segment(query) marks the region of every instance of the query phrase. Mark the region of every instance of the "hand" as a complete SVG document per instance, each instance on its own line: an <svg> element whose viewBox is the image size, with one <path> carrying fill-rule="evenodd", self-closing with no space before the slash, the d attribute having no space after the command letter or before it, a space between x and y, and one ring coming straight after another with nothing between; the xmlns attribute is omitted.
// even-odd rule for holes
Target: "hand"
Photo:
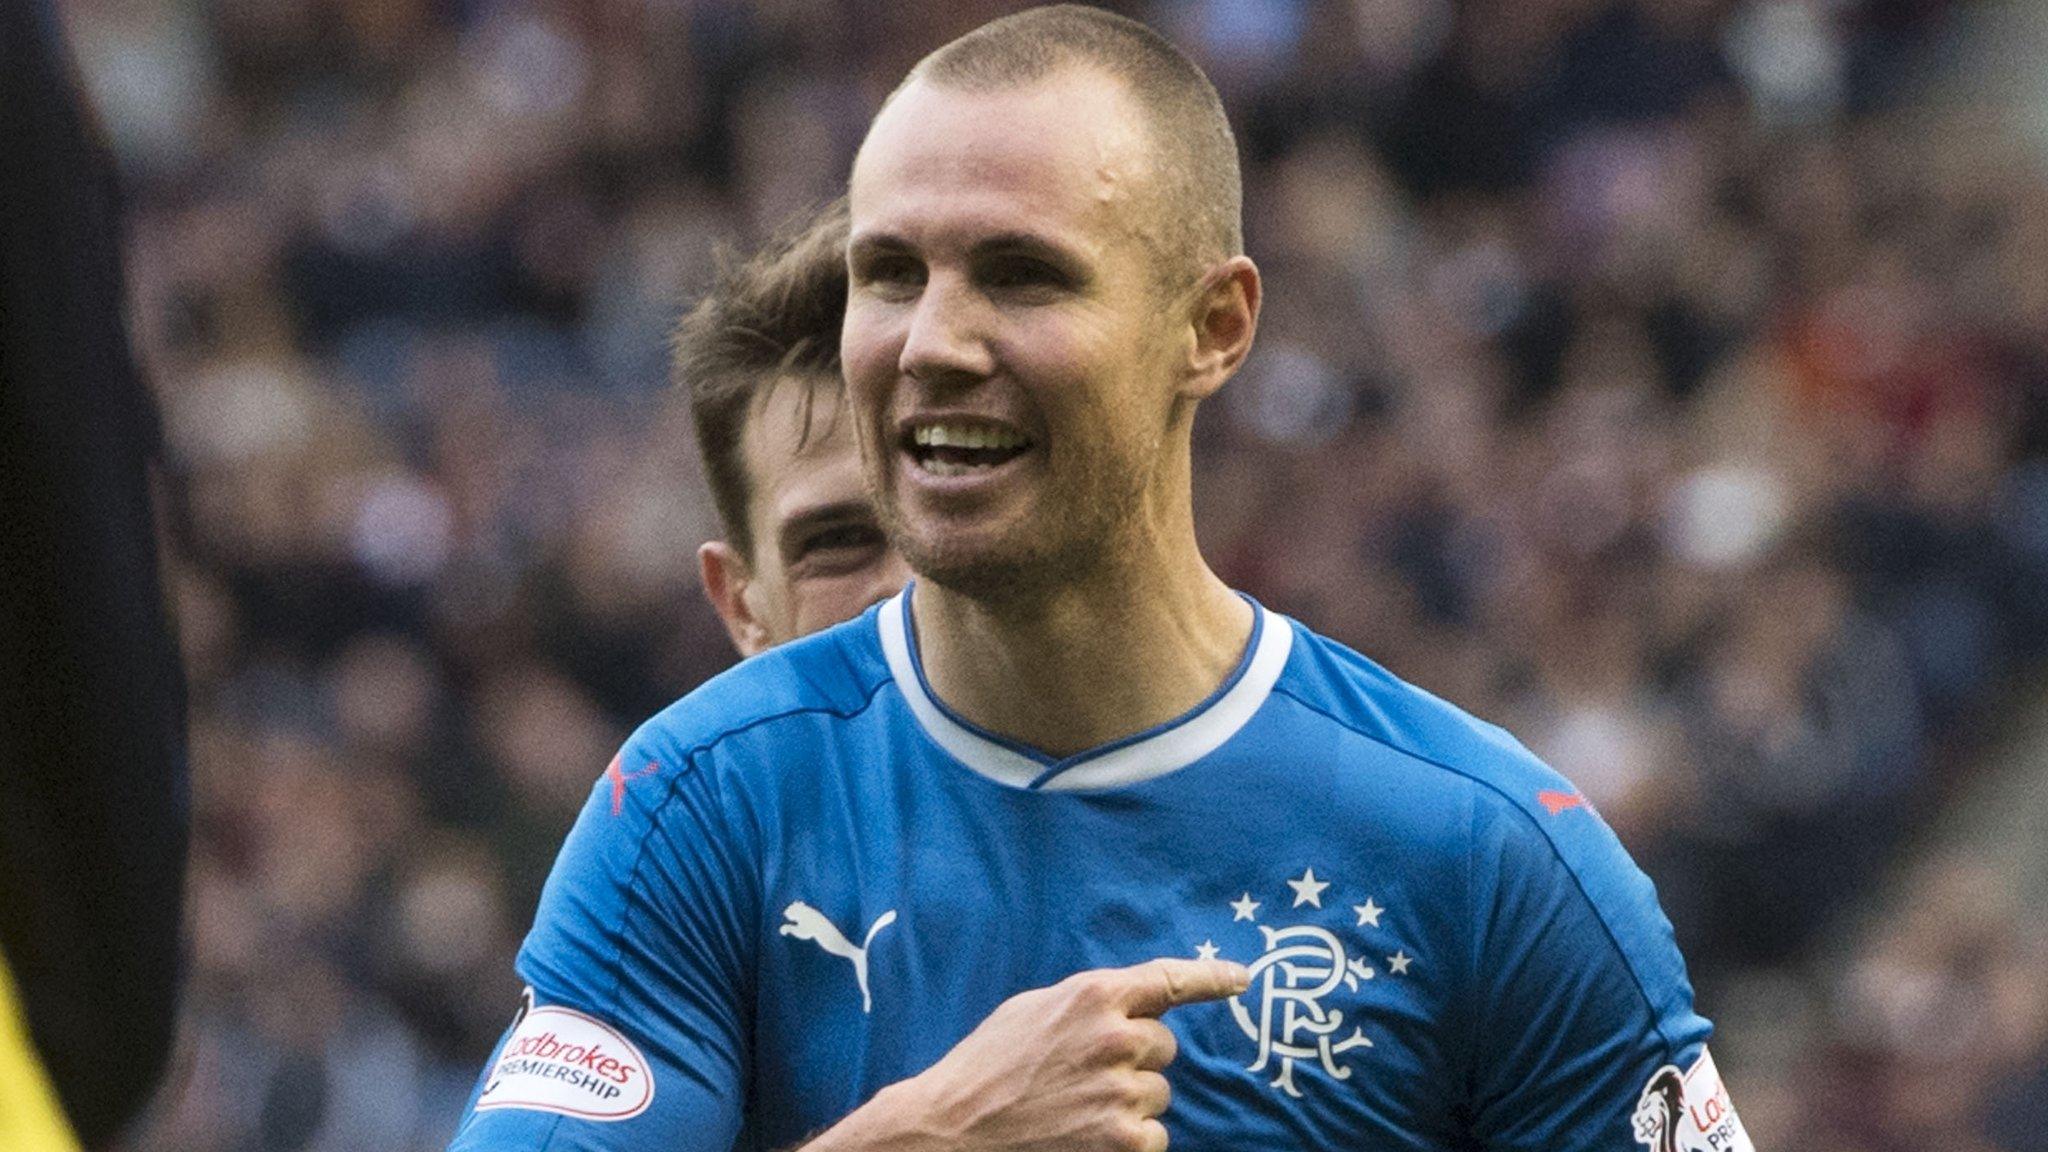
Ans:
<svg viewBox="0 0 2048 1152"><path fill-rule="evenodd" d="M1242 965L1216 960L1160 959L1125 968L1084 971L1050 987L1021 993L1007 1000L930 1070L893 1086L806 1148L806 1152L836 1152L860 1148L943 1149L953 1152L1163 1152L1169 1141L1159 1118L1169 1105L1169 1087L1162 1071L1177 1053L1174 1035L1157 1017L1176 1006L1232 996L1244 991L1250 977Z"/></svg>

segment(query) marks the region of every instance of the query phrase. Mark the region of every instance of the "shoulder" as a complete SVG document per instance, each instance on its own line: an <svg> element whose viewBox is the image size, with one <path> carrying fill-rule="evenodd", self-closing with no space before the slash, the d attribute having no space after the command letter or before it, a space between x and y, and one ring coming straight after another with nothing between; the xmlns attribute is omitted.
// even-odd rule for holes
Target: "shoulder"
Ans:
<svg viewBox="0 0 2048 1152"><path fill-rule="evenodd" d="M719 674L644 723L626 743L632 756L681 766L741 735L769 733L790 722L846 720L863 713L890 676L877 639L876 609L872 608L852 620L746 659Z"/></svg>
<svg viewBox="0 0 2048 1152"><path fill-rule="evenodd" d="M1295 655L1275 690L1306 709L1409 762L1419 773L1446 777L1472 797L1474 830L1493 840L1508 839L1557 854L1566 864L1591 866L1620 851L1610 835L1587 837L1582 825L1605 827L1573 784L1531 752L1505 730L1403 680L1365 656L1296 623Z"/></svg>
<svg viewBox="0 0 2048 1152"><path fill-rule="evenodd" d="M1375 662L1340 643L1289 620L1295 630L1294 657L1274 690L1330 723L1428 768L1458 779L1496 803L1535 816L1581 803L1575 788L1505 730L1403 680Z"/></svg>
<svg viewBox="0 0 2048 1152"><path fill-rule="evenodd" d="M1412 774L1463 794L1466 820L1457 839L1479 872L1512 873L1519 884L1546 884L1581 895L1621 935L1628 934L1621 923L1648 919L1661 926L1653 889L1613 833L1577 788L1503 729L1406 682L1364 656L1297 624L1296 655L1275 691L1406 761Z"/></svg>
<svg viewBox="0 0 2048 1152"><path fill-rule="evenodd" d="M597 971L619 978L619 955L667 956L685 936L675 925L689 917L727 976L742 970L750 924L758 917L758 877L765 855L763 821L777 819L775 795L813 796L816 790L760 787L777 777L761 770L814 762L805 752L830 739L825 728L862 713L886 678L872 613L748 659L717 675L640 726L596 781L555 862L519 963L529 982L563 1004L582 973Z"/></svg>
<svg viewBox="0 0 2048 1152"><path fill-rule="evenodd" d="M1504 730L1402 680L1360 654L1297 625L1296 654L1276 690L1356 734L1404 756L1417 772L1441 774L1466 792L1466 821L1457 837L1467 857L1474 909L1511 932L1582 915L1609 941L1656 1014L1677 1035L1698 1021L1690 1014L1690 988L1654 888L1610 828L1576 788Z"/></svg>

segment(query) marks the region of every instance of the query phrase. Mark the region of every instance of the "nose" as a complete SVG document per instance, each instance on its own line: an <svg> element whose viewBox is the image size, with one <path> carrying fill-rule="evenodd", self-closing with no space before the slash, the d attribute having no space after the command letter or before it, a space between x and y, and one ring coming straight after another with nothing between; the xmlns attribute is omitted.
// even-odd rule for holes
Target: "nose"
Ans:
<svg viewBox="0 0 2048 1152"><path fill-rule="evenodd" d="M986 337L984 311L969 288L952 277L933 276L913 309L898 364L901 373L926 385L966 384L988 377L994 368Z"/></svg>

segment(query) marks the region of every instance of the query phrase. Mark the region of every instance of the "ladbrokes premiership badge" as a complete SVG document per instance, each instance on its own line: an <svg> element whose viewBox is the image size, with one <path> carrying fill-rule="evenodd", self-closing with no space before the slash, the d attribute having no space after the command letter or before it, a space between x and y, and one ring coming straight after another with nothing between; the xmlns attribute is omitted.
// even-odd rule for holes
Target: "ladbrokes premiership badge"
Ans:
<svg viewBox="0 0 2048 1152"><path fill-rule="evenodd" d="M1709 1053L1704 1048L1690 1069L1682 1072L1673 1064L1660 1068L1642 1090L1633 1118L1635 1141L1652 1152L1753 1152L1753 1147Z"/></svg>
<svg viewBox="0 0 2048 1152"><path fill-rule="evenodd" d="M1368 895L1363 904L1350 905L1357 921L1343 934L1311 921L1275 927L1258 921L1263 904L1248 891L1231 904L1233 926L1247 921L1258 930L1261 952L1245 961L1251 975L1247 989L1228 1003L1235 1023L1256 1049L1246 1070L1274 1075L1269 1085L1295 1098L1304 1095L1294 1079L1297 1064L1307 1064L1335 1081L1349 1080L1352 1073L1348 1054L1374 1046L1362 1023L1362 994L1367 983L1382 976L1375 964L1385 952L1362 930L1375 929L1375 938L1385 932L1380 919L1388 911ZM1300 878L1286 881L1293 894L1290 909L1323 909L1323 894L1334 885L1307 868ZM1383 957L1388 978L1404 978L1416 960L1400 948ZM1238 948L1222 948L1210 938L1196 949L1197 957L1238 959ZM1298 917L1310 921L1322 918L1315 912L1302 912Z"/></svg>
<svg viewBox="0 0 2048 1152"><path fill-rule="evenodd" d="M638 1116L650 1106L654 1093L653 1070L636 1046L614 1027L594 1017L566 1007L534 1004L532 988L527 988L509 1037L504 1041L474 1107L479 1112L504 1108L550 1112L585 1120L618 1121Z"/></svg>

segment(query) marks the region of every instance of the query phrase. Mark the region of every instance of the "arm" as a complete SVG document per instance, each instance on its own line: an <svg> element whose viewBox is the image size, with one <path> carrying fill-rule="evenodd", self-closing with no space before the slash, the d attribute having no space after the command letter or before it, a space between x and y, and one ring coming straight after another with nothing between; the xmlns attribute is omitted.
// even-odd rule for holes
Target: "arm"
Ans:
<svg viewBox="0 0 2048 1152"><path fill-rule="evenodd" d="M1476 820L1471 895L1477 928L1471 973L1474 1012L1469 1031L1474 1133L1490 1151L1519 1152L1568 1147L1628 1149L1648 1140L1655 1149L1713 1148L1720 1152L1753 1152L1705 1047L1712 1026L1695 1012L1684 964L1650 883L1594 812L1582 806L1552 815L1502 806Z"/></svg>
<svg viewBox="0 0 2048 1152"><path fill-rule="evenodd" d="M714 789L700 770L667 764L641 750L637 736L621 754L623 763L640 763L633 786L615 788L616 771L599 779L557 859L517 965L530 993L480 1078L452 1145L453 1149L666 1149L675 1152L728 1152L741 1130L748 1054L748 925L755 919L750 846L722 815Z"/></svg>

